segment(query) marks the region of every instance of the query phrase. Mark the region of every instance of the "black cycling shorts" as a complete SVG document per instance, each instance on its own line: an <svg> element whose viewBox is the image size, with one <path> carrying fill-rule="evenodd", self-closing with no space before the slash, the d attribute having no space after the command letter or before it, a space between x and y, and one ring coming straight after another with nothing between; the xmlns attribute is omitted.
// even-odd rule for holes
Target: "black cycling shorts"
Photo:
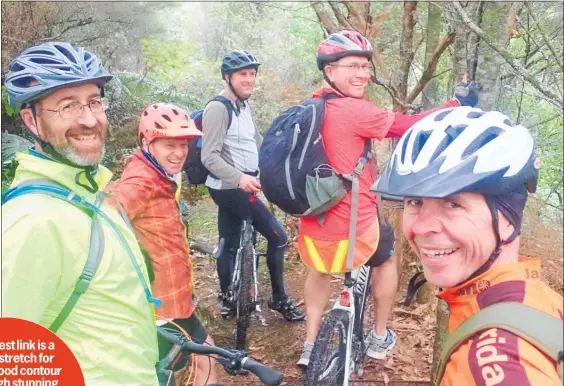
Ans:
<svg viewBox="0 0 564 386"><path fill-rule="evenodd" d="M395 246L395 237L394 230L390 223L386 221L386 224L382 224L381 221L379 225L380 234L379 243L377 249L371 257L365 264L366 265L372 267L379 267L390 258L394 250Z"/></svg>
<svg viewBox="0 0 564 386"><path fill-rule="evenodd" d="M174 323L177 324L188 333L192 341L196 343L203 344L208 336L204 326L194 312L189 318L183 319L173 319ZM169 342L163 339L159 339L159 358L162 359L169 353L173 345ZM173 368L173 371L177 371L185 367L190 353L181 352L179 355ZM173 323L167 323L162 327L178 330L178 329Z"/></svg>

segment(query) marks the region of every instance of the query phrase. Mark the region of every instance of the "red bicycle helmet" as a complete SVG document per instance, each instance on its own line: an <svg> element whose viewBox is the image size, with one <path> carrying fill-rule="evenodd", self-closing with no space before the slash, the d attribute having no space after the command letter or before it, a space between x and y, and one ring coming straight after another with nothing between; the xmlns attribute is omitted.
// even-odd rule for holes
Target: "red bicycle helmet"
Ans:
<svg viewBox="0 0 564 386"><path fill-rule="evenodd" d="M318 50L317 62L319 70L323 70L324 66L347 56L363 56L371 60L373 53L372 45L363 35L355 31L345 30L331 34L327 39L320 43Z"/></svg>
<svg viewBox="0 0 564 386"><path fill-rule="evenodd" d="M202 135L201 131L197 129L195 124L186 111L180 108L170 104L160 103L150 104L143 112L138 127L138 134L139 140L146 138L150 142L157 138L176 138L180 139L189 138Z"/></svg>

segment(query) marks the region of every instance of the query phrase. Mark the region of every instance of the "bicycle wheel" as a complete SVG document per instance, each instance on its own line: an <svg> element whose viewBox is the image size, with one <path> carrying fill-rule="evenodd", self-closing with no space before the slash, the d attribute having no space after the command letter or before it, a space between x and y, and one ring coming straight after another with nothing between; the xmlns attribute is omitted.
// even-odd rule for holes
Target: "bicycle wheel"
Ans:
<svg viewBox="0 0 564 386"><path fill-rule="evenodd" d="M236 302L237 317L236 332L236 348L242 350L246 349L246 342L247 330L250 324L250 314L252 309L251 288L253 277L253 264L252 227L250 221L245 221L244 224L242 238L239 270L240 268L239 285Z"/></svg>
<svg viewBox="0 0 564 386"><path fill-rule="evenodd" d="M333 386L341 386L344 382L345 370L347 333L349 326L349 313L341 309L332 309L326 316L320 328L310 359L306 374L306 386L313 386L322 385Z"/></svg>

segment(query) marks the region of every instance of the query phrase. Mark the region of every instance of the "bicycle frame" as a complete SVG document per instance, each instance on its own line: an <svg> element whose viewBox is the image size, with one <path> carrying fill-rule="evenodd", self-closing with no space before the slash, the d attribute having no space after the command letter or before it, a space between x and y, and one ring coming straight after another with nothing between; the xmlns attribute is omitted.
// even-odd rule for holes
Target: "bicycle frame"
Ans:
<svg viewBox="0 0 564 386"><path fill-rule="evenodd" d="M344 384L348 385L352 371L356 370L361 371L362 363L365 355L363 321L365 303L365 299L368 294L370 286L370 282L371 268L364 265L350 272L345 274L345 278L344 285L339 298L335 302L333 309L342 309L349 313L349 327L347 333Z"/></svg>

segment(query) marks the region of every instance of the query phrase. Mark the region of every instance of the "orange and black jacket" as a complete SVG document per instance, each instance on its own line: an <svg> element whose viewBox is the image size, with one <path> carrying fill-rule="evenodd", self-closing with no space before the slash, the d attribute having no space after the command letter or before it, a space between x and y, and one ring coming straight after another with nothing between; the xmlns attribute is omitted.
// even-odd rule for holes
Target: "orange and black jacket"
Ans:
<svg viewBox="0 0 564 386"><path fill-rule="evenodd" d="M493 328L478 333L461 345L451 356L440 386L543 386L562 385L555 363L534 346L510 332L497 328ZM449 320L449 332L452 333L460 324L485 307L502 302L518 302L536 308L563 320L563 298L540 280L540 260L531 258L520 257L519 262L497 266L464 284L441 292L439 296L447 302L450 311Z"/></svg>

